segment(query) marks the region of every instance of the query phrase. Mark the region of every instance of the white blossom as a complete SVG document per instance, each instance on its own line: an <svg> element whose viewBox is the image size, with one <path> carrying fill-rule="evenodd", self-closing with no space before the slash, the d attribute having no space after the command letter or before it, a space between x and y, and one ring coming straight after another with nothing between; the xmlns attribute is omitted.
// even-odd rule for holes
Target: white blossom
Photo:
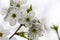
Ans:
<svg viewBox="0 0 60 40"><path fill-rule="evenodd" d="M9 7L7 11L6 10L6 15L4 19L4 20L9 22L11 26L15 25L19 18L23 19L22 18L21 13L25 11L20 11L22 10L26 10L27 8L27 6L21 6L20 8L14 7Z"/></svg>
<svg viewBox="0 0 60 40"><path fill-rule="evenodd" d="M11 26L15 25L20 15L18 12L18 9L13 7L12 7L8 10L8 14L7 14L4 19L5 21L9 21L10 25L13 25Z"/></svg>
<svg viewBox="0 0 60 40"><path fill-rule="evenodd" d="M26 27L30 27L32 23L33 22L31 22L35 15L34 11L30 11L28 14L26 11L23 11L22 13L22 17L21 15L22 19L18 19L20 20L18 22L22 24L25 24Z"/></svg>
<svg viewBox="0 0 60 40"><path fill-rule="evenodd" d="M34 39L37 37L39 37L43 35L44 31L42 25L39 23L35 23L37 24L33 24L32 27L29 28L28 38L33 40Z"/></svg>

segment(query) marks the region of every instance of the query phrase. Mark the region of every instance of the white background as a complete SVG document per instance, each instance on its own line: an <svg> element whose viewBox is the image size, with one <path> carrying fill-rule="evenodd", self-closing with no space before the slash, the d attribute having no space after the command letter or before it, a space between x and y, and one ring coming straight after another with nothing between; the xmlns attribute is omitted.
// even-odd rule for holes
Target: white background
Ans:
<svg viewBox="0 0 60 40"><path fill-rule="evenodd" d="M39 40L58 40L56 32L54 30L50 29L50 27L55 24L55 25L58 25L59 26L59 30L60 30L60 0L27 0L28 1L27 4L29 5L29 4L32 4L33 5L33 9L36 12L36 17L37 17L41 19L44 18L47 24L47 27L49 30L45 33L46 35L42 37L39 37ZM2 7L3 8L6 7L7 9L8 5L9 5L9 0L0 0L0 12ZM3 21L3 16L2 15L0 15L0 24L4 25L4 26L7 26L8 24L6 24L6 22ZM18 37L17 38L18 40L26 40L23 38L20 37L18 38ZM59 31L60 34L60 31ZM2 23L3 23L3 24ZM7 27L8 28L8 27ZM13 29L13 28L12 29ZM20 38L20 39L19 38Z"/></svg>

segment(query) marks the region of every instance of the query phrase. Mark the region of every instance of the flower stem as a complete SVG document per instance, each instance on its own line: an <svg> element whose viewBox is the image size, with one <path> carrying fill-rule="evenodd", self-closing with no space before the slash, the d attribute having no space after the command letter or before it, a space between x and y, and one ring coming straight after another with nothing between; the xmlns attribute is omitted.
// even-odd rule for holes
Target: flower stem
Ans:
<svg viewBox="0 0 60 40"><path fill-rule="evenodd" d="M60 38L58 32L59 31L55 31L57 32L58 39L60 40Z"/></svg>
<svg viewBox="0 0 60 40"><path fill-rule="evenodd" d="M21 24L15 32L9 39L11 39L17 32L22 26L26 26L23 24Z"/></svg>

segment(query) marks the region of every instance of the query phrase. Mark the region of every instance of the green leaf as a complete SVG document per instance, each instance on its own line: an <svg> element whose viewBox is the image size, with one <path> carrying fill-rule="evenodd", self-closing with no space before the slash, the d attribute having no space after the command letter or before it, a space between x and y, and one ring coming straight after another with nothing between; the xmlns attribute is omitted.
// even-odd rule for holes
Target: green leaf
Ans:
<svg viewBox="0 0 60 40"><path fill-rule="evenodd" d="M30 13L28 12L32 11L32 6L31 4L29 9L27 9L27 13Z"/></svg>
<svg viewBox="0 0 60 40"><path fill-rule="evenodd" d="M57 31L58 31L58 26L54 25L52 26L54 27L50 27L53 29Z"/></svg>
<svg viewBox="0 0 60 40"><path fill-rule="evenodd" d="M18 34L16 35L26 38L25 33L26 32L19 32L15 34Z"/></svg>

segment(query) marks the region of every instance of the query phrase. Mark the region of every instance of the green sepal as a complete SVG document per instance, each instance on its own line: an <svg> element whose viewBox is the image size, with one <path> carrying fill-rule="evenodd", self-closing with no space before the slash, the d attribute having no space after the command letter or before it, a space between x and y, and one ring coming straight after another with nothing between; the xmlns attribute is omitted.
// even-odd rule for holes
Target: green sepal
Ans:
<svg viewBox="0 0 60 40"><path fill-rule="evenodd" d="M30 5L30 12L32 9L32 5Z"/></svg>
<svg viewBox="0 0 60 40"><path fill-rule="evenodd" d="M28 14L31 10L32 12L32 6L31 4L28 10L27 8L27 12Z"/></svg>
<svg viewBox="0 0 60 40"><path fill-rule="evenodd" d="M39 23L40 23L40 20L36 21Z"/></svg>
<svg viewBox="0 0 60 40"><path fill-rule="evenodd" d="M26 38L25 33L26 32L19 32L15 34L18 34L16 35Z"/></svg>
<svg viewBox="0 0 60 40"><path fill-rule="evenodd" d="M57 31L58 31L58 26L54 25L52 26L54 27L50 27L53 29Z"/></svg>

